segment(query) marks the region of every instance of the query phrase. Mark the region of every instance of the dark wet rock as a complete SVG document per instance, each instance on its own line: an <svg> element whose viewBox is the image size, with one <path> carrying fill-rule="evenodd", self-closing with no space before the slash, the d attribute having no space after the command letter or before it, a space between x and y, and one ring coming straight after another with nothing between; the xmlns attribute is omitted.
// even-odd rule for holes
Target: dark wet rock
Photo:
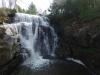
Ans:
<svg viewBox="0 0 100 75"><path fill-rule="evenodd" d="M27 31L27 27L23 24L25 23L22 23L21 28L21 33L24 37L25 38L28 40L29 38L29 36L26 31Z"/></svg>
<svg viewBox="0 0 100 75"><path fill-rule="evenodd" d="M22 60L22 56L18 56L16 57L12 57L14 58L5 64L1 66L0 67L0 75L9 75L15 70L18 65L20 65L20 63L24 62Z"/></svg>
<svg viewBox="0 0 100 75"><path fill-rule="evenodd" d="M15 54L17 54L17 56L21 56L22 59L20 60L24 61L29 57L31 56L31 53L29 52L30 51L24 48L20 48L20 52Z"/></svg>
<svg viewBox="0 0 100 75"><path fill-rule="evenodd" d="M53 42L57 42L53 39L57 37L55 36L53 31L51 27L47 26L46 27L44 26L39 26L38 29L38 36L36 40L37 41L35 45L35 47L36 51L35 49L36 52L40 51L40 55L45 57L51 55L52 54L54 49L53 49L55 45L54 46L55 43ZM49 44L47 48L47 46L46 43L48 43ZM48 49L48 47L49 47L49 48ZM45 42L45 41L46 41L46 42Z"/></svg>
<svg viewBox="0 0 100 75"><path fill-rule="evenodd" d="M13 9L10 11L11 12L7 14L8 20L7 19L6 23L13 23L14 21L14 19L16 11L17 10Z"/></svg>
<svg viewBox="0 0 100 75"><path fill-rule="evenodd" d="M95 35L92 39L92 43L93 47L98 48L100 49L100 32L99 32L96 34Z"/></svg>
<svg viewBox="0 0 100 75"><path fill-rule="evenodd" d="M53 18L51 18L51 23L54 24L54 27L57 33L58 33L59 41L58 45L59 45L56 51L56 55L59 56L57 57L62 59L68 57L72 57L80 59L93 69L96 69L94 70L99 72L100 70L100 64L99 66L100 60L100 49L99 51L100 47L100 19L95 19L91 21L83 22L76 20L74 20L62 21L62 19L58 20L60 19L56 19L55 17Z"/></svg>
<svg viewBox="0 0 100 75"><path fill-rule="evenodd" d="M79 46L84 47L89 47L90 45L91 38L92 38L90 34L89 34L87 29L80 29L79 33L77 33L78 37L77 35L78 40L77 41L79 44Z"/></svg>

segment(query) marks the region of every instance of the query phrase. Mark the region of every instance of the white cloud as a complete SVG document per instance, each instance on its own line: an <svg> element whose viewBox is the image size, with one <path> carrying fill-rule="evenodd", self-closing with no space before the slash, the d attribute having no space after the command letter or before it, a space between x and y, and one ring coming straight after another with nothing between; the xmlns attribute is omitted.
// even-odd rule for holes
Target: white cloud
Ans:
<svg viewBox="0 0 100 75"><path fill-rule="evenodd" d="M40 9L43 13L43 11L48 9L50 6L50 2L51 4L53 0L18 0L17 3L18 5L25 9L27 9L30 3L33 2L36 6L37 10L40 11Z"/></svg>
<svg viewBox="0 0 100 75"><path fill-rule="evenodd" d="M37 10L40 11L40 9L42 13L43 11L48 9L50 7L50 3L54 2L52 1L54 0L17 0L17 4L20 6L22 7L20 8L27 9L30 3L33 2L36 6ZM5 3L6 7L8 7L9 6L8 2L10 1L8 0L3 0ZM2 0L1 0L0 1L0 8L2 5Z"/></svg>

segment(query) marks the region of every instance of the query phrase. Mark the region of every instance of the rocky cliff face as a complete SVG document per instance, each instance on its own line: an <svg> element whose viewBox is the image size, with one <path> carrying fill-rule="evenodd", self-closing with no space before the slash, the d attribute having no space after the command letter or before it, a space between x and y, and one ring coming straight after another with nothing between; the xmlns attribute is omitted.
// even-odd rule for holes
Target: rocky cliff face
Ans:
<svg viewBox="0 0 100 75"><path fill-rule="evenodd" d="M26 59L25 56L28 55L27 50L26 49L22 49L21 50L20 43L18 35L14 29L12 30L9 26L7 27L1 26L0 29L0 75L5 75L9 74L7 75L11 74L9 73L12 72L15 67Z"/></svg>
<svg viewBox="0 0 100 75"><path fill-rule="evenodd" d="M15 53L17 52L16 46L17 44L17 39L12 36L6 34L6 29L2 28L0 28L0 65L1 65L5 64L13 58Z"/></svg>
<svg viewBox="0 0 100 75"><path fill-rule="evenodd" d="M62 21L64 22L59 21L55 22L57 21L53 21L53 19L51 19L51 22L54 22L52 23L56 25L54 26L58 33L59 39L59 45L57 50L56 53L59 57L64 58L71 56L72 57L80 59L84 62L92 67L95 67L97 70L97 66L98 67L100 71L100 69L99 66L100 68L99 62L100 64L99 58L100 60L100 49L99 51L100 47L100 19L96 19L92 21L87 22L73 21L67 22L69 21Z"/></svg>

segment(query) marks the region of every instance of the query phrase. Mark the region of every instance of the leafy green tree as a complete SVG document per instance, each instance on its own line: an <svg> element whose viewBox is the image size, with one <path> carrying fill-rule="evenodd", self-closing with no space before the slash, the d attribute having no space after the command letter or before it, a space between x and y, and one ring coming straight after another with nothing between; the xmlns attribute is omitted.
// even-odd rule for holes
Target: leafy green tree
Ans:
<svg viewBox="0 0 100 75"><path fill-rule="evenodd" d="M36 14L37 12L37 11L35 6L32 2L27 10L23 9L19 6L17 4L17 6L16 9L17 7L17 12L30 14Z"/></svg>
<svg viewBox="0 0 100 75"><path fill-rule="evenodd" d="M26 13L26 11L19 6L17 4L17 12L24 13Z"/></svg>
<svg viewBox="0 0 100 75"><path fill-rule="evenodd" d="M27 11L26 12L26 13L31 14L36 14L37 12L35 5L32 3L31 3Z"/></svg>

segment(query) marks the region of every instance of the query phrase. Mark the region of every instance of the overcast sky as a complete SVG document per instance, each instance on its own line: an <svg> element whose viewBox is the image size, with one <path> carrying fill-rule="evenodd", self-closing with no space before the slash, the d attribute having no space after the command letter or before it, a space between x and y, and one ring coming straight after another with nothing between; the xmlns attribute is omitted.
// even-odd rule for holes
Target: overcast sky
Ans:
<svg viewBox="0 0 100 75"><path fill-rule="evenodd" d="M21 8L27 9L30 3L33 2L35 4L38 11L42 11L46 10L50 7L50 3L54 2L52 1L54 0L17 0L17 3L20 7L21 5ZM10 0L3 0L5 2L7 8L8 4L8 1ZM0 6L2 6L1 2L2 4L2 0L1 0L0 1Z"/></svg>
<svg viewBox="0 0 100 75"><path fill-rule="evenodd" d="M39 11L40 9L43 10L45 10L49 8L50 4L50 2L51 4L53 0L18 0L17 3L17 4L21 6L22 8L27 9L27 8L32 1L36 6Z"/></svg>

